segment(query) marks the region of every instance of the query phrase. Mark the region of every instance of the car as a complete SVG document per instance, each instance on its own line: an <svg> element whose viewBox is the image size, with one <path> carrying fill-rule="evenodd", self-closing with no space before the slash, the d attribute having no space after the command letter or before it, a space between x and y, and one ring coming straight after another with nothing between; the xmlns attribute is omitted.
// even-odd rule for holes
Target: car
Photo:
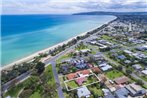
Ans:
<svg viewBox="0 0 147 98"><path fill-rule="evenodd" d="M114 84L114 81L110 80L108 81L112 84Z"/></svg>

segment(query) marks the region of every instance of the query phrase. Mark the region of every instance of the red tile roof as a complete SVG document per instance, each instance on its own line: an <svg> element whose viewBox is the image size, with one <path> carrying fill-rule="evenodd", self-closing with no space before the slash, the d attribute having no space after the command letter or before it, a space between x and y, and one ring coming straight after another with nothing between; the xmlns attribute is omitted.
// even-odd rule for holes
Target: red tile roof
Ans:
<svg viewBox="0 0 147 98"><path fill-rule="evenodd" d="M88 64L88 65L90 68L94 66L92 64Z"/></svg>
<svg viewBox="0 0 147 98"><path fill-rule="evenodd" d="M68 80L69 80L73 79L77 77L77 74L75 73L71 73L67 75Z"/></svg>
<svg viewBox="0 0 147 98"><path fill-rule="evenodd" d="M88 70L84 70L80 72L84 75L90 74L90 71Z"/></svg>
<svg viewBox="0 0 147 98"><path fill-rule="evenodd" d="M84 81L86 81L86 77L81 77L79 78L78 78L75 80L78 84L79 86L83 84Z"/></svg>
<svg viewBox="0 0 147 98"><path fill-rule="evenodd" d="M98 67L94 67L90 69L92 70L92 71L97 73L101 73L101 71Z"/></svg>

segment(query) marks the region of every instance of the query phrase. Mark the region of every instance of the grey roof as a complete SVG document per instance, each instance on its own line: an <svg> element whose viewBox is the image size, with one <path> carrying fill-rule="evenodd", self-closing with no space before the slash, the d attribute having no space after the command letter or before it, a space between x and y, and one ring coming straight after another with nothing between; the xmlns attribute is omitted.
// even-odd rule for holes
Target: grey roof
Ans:
<svg viewBox="0 0 147 98"><path fill-rule="evenodd" d="M105 95L104 98L115 98L114 95L112 95L109 91L108 95Z"/></svg>
<svg viewBox="0 0 147 98"><path fill-rule="evenodd" d="M122 87L124 88L121 88L115 91L115 95L119 98L127 98L127 97L129 93L129 92L126 88Z"/></svg>
<svg viewBox="0 0 147 98"><path fill-rule="evenodd" d="M83 96L87 96L91 94L89 90L88 90L86 86L84 86L78 89L77 90L77 94L79 98L81 98Z"/></svg>
<svg viewBox="0 0 147 98"><path fill-rule="evenodd" d="M126 58L124 55L119 55L118 58L122 60Z"/></svg>

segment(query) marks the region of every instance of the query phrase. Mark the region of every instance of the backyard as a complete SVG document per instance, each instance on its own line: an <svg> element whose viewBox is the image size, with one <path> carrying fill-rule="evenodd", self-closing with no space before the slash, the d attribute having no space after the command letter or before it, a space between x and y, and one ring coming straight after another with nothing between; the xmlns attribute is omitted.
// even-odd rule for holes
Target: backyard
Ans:
<svg viewBox="0 0 147 98"><path fill-rule="evenodd" d="M116 78L120 77L124 75L122 72L116 70L112 70L105 73L105 74L108 78L112 80Z"/></svg>
<svg viewBox="0 0 147 98"><path fill-rule="evenodd" d="M83 82L81 86L86 85L92 85L90 84L98 82L98 80L96 76L95 75L91 75L87 77L85 78L87 78L85 82ZM68 89L73 89L79 87L80 87L76 82L75 80L72 80L64 83L67 85Z"/></svg>
<svg viewBox="0 0 147 98"><path fill-rule="evenodd" d="M66 82L66 84L69 90L72 89L79 87L77 83L76 84L75 80L71 80L73 81Z"/></svg>

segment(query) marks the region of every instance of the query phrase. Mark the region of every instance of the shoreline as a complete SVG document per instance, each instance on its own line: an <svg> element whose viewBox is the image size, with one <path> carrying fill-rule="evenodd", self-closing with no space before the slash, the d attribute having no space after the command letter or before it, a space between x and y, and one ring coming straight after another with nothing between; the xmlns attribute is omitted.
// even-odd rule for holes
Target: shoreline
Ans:
<svg viewBox="0 0 147 98"><path fill-rule="evenodd" d="M16 65L20 64L24 62L28 62L32 60L33 60L34 57L39 56L40 53L45 53L49 51L50 50L52 50L59 46L63 46L61 45L66 44L73 39L79 37L77 36L82 36L87 34L89 32L97 29L103 26L103 25L107 25L117 19L117 16L115 19L111 20L108 22L101 25L97 27L95 27L85 32L79 34L66 40L61 42L49 47L36 52L27 56L13 62L9 64L7 64L3 66L1 66L0 70L5 70L10 68Z"/></svg>

